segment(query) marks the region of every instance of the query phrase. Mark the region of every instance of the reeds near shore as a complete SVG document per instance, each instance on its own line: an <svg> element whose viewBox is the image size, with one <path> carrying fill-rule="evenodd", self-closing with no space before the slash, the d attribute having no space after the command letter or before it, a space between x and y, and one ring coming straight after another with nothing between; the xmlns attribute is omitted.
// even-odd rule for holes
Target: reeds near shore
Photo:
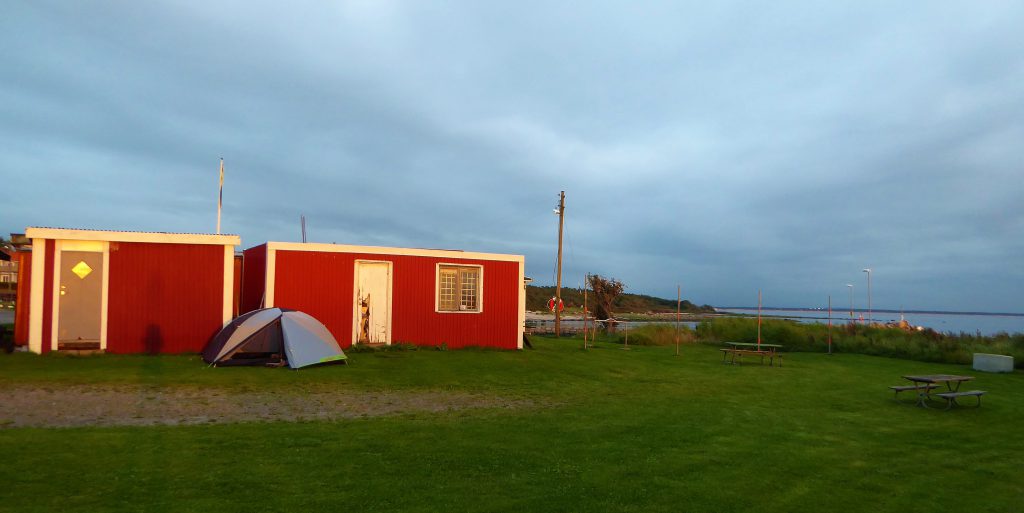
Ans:
<svg viewBox="0 0 1024 513"><path fill-rule="evenodd" d="M638 346L670 346L675 344L677 331L674 324L654 323L628 329L628 344ZM683 323L678 329L679 341L684 344L695 342L696 336L693 330ZM627 335L625 330L620 329L616 339L620 343L624 343Z"/></svg>
<svg viewBox="0 0 1024 513"><path fill-rule="evenodd" d="M1024 368L1024 334L1012 334L1002 333L991 336L964 333L956 334L942 334L932 330L910 331L889 327L842 324L832 326L832 351L839 353L856 353L931 362L970 364L974 353L987 353L1014 356L1016 368ZM761 322L761 341L765 343L782 344L786 352L828 352L828 326L816 323L800 323L788 320L768 319ZM757 342L757 320L750 318L718 318L701 322L696 329L696 337L701 343L718 344L728 341L737 342Z"/></svg>

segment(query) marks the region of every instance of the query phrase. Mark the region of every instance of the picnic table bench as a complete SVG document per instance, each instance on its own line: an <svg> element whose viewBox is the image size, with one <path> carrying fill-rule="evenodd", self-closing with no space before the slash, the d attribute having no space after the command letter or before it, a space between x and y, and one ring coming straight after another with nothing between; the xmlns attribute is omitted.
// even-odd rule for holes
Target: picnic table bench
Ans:
<svg viewBox="0 0 1024 513"><path fill-rule="evenodd" d="M939 388L939 385L935 384L926 384L924 385L892 386L888 387L894 391L894 399L898 399L898 393L905 391L914 390L919 392L925 389L932 389Z"/></svg>
<svg viewBox="0 0 1024 513"><path fill-rule="evenodd" d="M981 400L981 396L985 394L987 391L977 390L970 390L972 391L936 393L936 396L945 399L947 403L945 410L949 409L954 405L958 405L956 400L958 397L973 396L977 396L977 402L976 407L980 407Z"/></svg>
<svg viewBox="0 0 1024 513"><path fill-rule="evenodd" d="M957 397L975 396L977 400L976 407L980 407L981 397L987 392L982 390L959 391L960 386L963 382L973 380L974 376L942 375L909 375L903 377L915 384L908 386L890 386L889 388L895 391L897 396L900 391L913 390L917 391L917 406L928 407L927 402L933 395L946 401L946 411L958 404ZM945 383L947 391L933 394L933 390L941 388L940 383Z"/></svg>
<svg viewBox="0 0 1024 513"><path fill-rule="evenodd" d="M776 358L782 367L782 355L777 352L783 346L775 344L765 344L730 342L726 342L730 347L721 349L723 356L723 363L728 363L737 364L737 358L741 362L743 356L756 356L760 358L760 363L763 365L766 356L769 360L770 367L773 365ZM732 361L726 361L730 355Z"/></svg>

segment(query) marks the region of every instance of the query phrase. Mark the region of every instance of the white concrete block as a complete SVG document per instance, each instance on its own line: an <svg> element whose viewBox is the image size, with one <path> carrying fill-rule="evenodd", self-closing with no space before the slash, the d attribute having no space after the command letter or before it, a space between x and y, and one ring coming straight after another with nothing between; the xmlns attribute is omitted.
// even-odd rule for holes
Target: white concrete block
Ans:
<svg viewBox="0 0 1024 513"><path fill-rule="evenodd" d="M1014 360L1012 356L980 353L973 353L973 369L978 371L991 372L1012 372L1014 368Z"/></svg>

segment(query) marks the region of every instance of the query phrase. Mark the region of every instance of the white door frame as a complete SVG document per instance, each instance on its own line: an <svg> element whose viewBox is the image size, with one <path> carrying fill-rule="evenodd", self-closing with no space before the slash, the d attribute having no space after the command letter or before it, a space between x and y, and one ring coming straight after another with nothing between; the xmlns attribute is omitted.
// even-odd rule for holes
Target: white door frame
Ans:
<svg viewBox="0 0 1024 513"><path fill-rule="evenodd" d="M109 282L109 241L54 240L53 280L51 293L52 297L50 351L58 351L58 340L60 309L60 274L63 251L76 251L102 253L102 273L100 317L100 350L105 351L107 347L107 333Z"/></svg>

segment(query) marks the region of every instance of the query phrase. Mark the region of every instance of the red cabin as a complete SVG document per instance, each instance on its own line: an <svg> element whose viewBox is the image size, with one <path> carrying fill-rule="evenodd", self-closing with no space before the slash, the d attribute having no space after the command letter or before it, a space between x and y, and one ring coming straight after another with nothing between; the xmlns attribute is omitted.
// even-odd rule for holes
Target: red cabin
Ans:
<svg viewBox="0 0 1024 513"><path fill-rule="evenodd" d="M95 350L113 353L166 353L199 352L213 335L232 319L234 283L234 248L241 243L237 235L105 231L55 228L28 228L25 235L32 240L31 269L29 298L19 297L19 303L29 300L28 346L31 351L38 353L60 350Z"/></svg>
<svg viewBox="0 0 1024 513"><path fill-rule="evenodd" d="M456 348L471 346L521 350L525 317L524 257L520 255L473 253L459 251L301 243L268 242L244 251L242 312L264 307L279 307L304 311L324 323L343 348L354 344L381 345L399 343Z"/></svg>

